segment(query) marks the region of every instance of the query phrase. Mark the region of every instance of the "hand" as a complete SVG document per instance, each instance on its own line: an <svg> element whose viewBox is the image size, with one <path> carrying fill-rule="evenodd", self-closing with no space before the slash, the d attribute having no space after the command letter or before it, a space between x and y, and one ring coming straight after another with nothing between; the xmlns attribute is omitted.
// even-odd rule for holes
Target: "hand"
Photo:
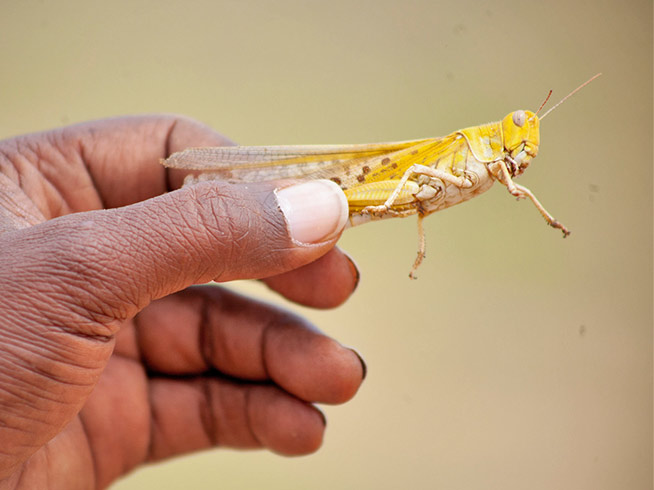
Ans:
<svg viewBox="0 0 654 490"><path fill-rule="evenodd" d="M355 394L366 372L358 354L325 336L306 321L286 311L241 296L215 286L188 286L209 282L258 277L289 300L323 309L341 304L357 286L357 270L350 259L334 247L348 214L342 191L323 181L274 189L273 184L233 185L222 182L207 182L166 193L180 186L183 174L160 167L159 159L186 147L230 144L226 139L194 121L173 116L117 118L0 141L0 488L88 489L104 487L138 465L213 446L268 449L288 455L309 453L320 447L325 419L313 403L343 403Z"/></svg>

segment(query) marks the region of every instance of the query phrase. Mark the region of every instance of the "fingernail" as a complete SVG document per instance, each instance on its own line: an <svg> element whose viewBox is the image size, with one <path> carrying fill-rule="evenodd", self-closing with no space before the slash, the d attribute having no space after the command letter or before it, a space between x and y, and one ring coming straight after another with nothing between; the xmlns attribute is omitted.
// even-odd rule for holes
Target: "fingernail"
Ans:
<svg viewBox="0 0 654 490"><path fill-rule="evenodd" d="M352 257L345 251L341 250L344 256L349 262L350 270L354 278L355 283L352 291L356 290L359 284L361 277L360 271L356 263Z"/></svg>
<svg viewBox="0 0 654 490"><path fill-rule="evenodd" d="M323 426L327 427L327 419L325 413L318 407L314 405L314 407L318 413L321 417L323 422Z"/></svg>
<svg viewBox="0 0 654 490"><path fill-rule="evenodd" d="M349 348L357 357L360 362L362 369L362 380L366 380L365 379L367 375L367 366L363 358L359 352L355 349L353 348Z"/></svg>
<svg viewBox="0 0 654 490"><path fill-rule="evenodd" d="M318 180L289 186L275 191L279 206L285 216L290 236L294 241L300 244L311 244L323 242L333 237L340 232L347 222L348 214L348 205L346 197L338 185L331 181L325 180Z"/></svg>

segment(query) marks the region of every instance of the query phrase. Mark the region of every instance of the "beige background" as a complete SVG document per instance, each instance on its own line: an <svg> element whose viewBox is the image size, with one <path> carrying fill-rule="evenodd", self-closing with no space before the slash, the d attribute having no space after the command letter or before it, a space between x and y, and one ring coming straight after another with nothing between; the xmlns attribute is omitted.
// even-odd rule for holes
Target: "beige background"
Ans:
<svg viewBox="0 0 654 490"><path fill-rule="evenodd" d="M393 220L347 231L340 242L359 262L363 275L357 295L336 311L316 312L290 305L335 337L360 349L369 364L369 376L357 397L345 407L325 407L330 422L323 448L315 455L291 460L262 452L211 451L140 470L115 485L115 490L197 488L338 489L652 489L652 1L464 1L366 1L42 2L3 2L0 17L0 138L94 118L145 112L179 112L201 119L244 144L356 143L435 136L502 117L516 108L537 108L551 87L555 101L598 71L605 74L543 121L541 153L519 182L531 188L551 212L574 231L568 240L546 226L532 205L514 200L499 186L477 199L427 219L428 257L417 282L406 279L416 248L415 219ZM238 284L237 288L279 302L260 285Z"/></svg>

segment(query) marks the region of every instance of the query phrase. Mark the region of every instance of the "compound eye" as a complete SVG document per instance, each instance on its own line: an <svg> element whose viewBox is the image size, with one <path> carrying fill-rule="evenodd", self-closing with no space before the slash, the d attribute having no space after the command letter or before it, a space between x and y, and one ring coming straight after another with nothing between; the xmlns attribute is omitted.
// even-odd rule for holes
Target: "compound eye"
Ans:
<svg viewBox="0 0 654 490"><path fill-rule="evenodd" d="M513 121L516 126L521 127L525 124L526 119L526 115L524 111L522 110L518 110L513 113L512 118Z"/></svg>

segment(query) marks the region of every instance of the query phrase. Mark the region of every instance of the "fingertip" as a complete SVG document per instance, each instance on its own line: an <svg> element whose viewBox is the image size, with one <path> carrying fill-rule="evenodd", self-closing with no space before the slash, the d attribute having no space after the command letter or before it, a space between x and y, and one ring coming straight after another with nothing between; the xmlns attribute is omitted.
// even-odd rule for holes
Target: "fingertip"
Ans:
<svg viewBox="0 0 654 490"><path fill-rule="evenodd" d="M261 445L277 453L290 456L310 454L319 449L322 444L325 428L324 415L313 406L290 396L280 396L279 390L271 387L260 387L252 390L250 394L250 412L249 416L252 430Z"/></svg>
<svg viewBox="0 0 654 490"><path fill-rule="evenodd" d="M343 346L333 339L313 331L289 326L277 330L269 336L266 346L266 367L272 379L286 390L304 400L317 403L338 404L348 401L355 395L362 383L365 373L365 368L361 358L354 350Z"/></svg>
<svg viewBox="0 0 654 490"><path fill-rule="evenodd" d="M316 401L331 404L341 404L347 402L355 396L367 374L367 368L361 356L353 349L345 347L331 338L325 337L329 341L315 351L319 361L315 367L316 374L320 377L319 370L330 369L330 381L316 382ZM326 363L320 366L322 362Z"/></svg>
<svg viewBox="0 0 654 490"><path fill-rule="evenodd" d="M361 379L362 381L366 379L368 371L367 365L362 355L356 349L352 348L349 349L355 354L355 355L358 359L361 365Z"/></svg>
<svg viewBox="0 0 654 490"><path fill-rule="evenodd" d="M346 301L357 288L360 278L359 270L353 260L344 252L338 248L334 248L325 255L306 265L283 274L270 277L262 280L268 287L282 295L291 301L314 308L332 308L340 305Z"/></svg>

